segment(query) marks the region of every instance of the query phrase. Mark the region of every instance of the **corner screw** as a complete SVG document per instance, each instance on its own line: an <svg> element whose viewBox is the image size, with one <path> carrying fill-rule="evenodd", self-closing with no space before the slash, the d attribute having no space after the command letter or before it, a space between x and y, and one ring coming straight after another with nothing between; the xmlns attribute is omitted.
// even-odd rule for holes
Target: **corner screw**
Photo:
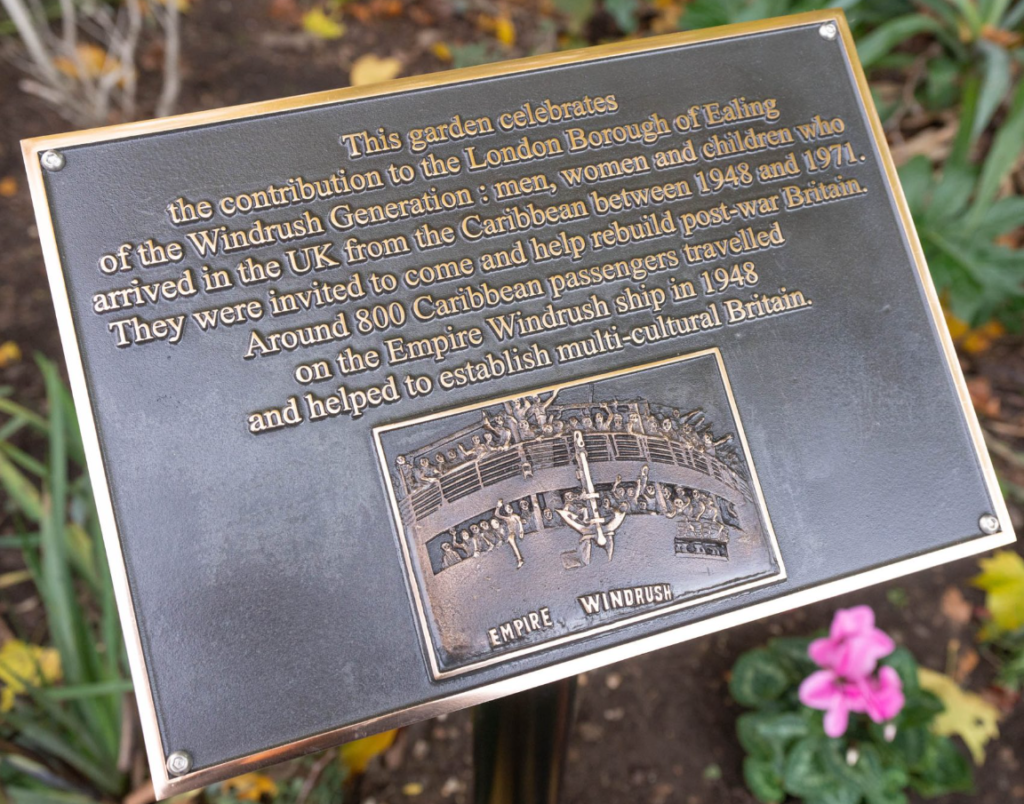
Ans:
<svg viewBox="0 0 1024 804"><path fill-rule="evenodd" d="M58 151L52 150L48 150L41 155L40 160L43 167L50 171L59 171L65 166L66 160L63 154Z"/></svg>
<svg viewBox="0 0 1024 804"><path fill-rule="evenodd" d="M979 521L979 526L983 533L988 534L992 534L997 533L1000 529L1000 523L997 517L991 514L986 514L981 517Z"/></svg>
<svg viewBox="0 0 1024 804"><path fill-rule="evenodd" d="M175 751L168 756L166 766L169 773L174 776L179 776L188 773L192 766L192 757L187 751Z"/></svg>
<svg viewBox="0 0 1024 804"><path fill-rule="evenodd" d="M838 34L837 26L831 21L820 26L819 31L819 35L823 38L830 41L835 39Z"/></svg>

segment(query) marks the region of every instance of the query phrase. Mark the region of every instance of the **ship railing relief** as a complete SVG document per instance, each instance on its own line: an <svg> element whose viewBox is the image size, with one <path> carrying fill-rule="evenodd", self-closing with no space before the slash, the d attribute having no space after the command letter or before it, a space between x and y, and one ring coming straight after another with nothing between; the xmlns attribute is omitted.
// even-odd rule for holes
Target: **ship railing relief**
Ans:
<svg viewBox="0 0 1024 804"><path fill-rule="evenodd" d="M554 406L535 397L505 403L506 413L489 416L485 411L481 424L470 426L398 459L397 466L402 493L401 510L408 521L419 522L437 512L446 503L452 503L485 488L517 477L529 480L538 472L574 463L573 433L581 432L590 463L631 462L679 466L712 477L751 501L751 492L744 467L730 435L716 440L700 409L686 413L642 400L624 402L582 403Z"/></svg>

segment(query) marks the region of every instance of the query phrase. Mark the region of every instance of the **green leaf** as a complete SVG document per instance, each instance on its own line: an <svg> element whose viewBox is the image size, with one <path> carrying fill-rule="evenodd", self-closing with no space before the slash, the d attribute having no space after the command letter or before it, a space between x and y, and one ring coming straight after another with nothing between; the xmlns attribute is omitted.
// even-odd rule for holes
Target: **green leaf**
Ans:
<svg viewBox="0 0 1024 804"><path fill-rule="evenodd" d="M41 499L38 490L4 453L0 451L0 484L20 511L32 521L37 522L41 521L43 512Z"/></svg>
<svg viewBox="0 0 1024 804"><path fill-rule="evenodd" d="M839 781L826 768L819 750L824 740L816 737L808 737L799 741L788 754L785 761L783 776L785 789L790 793L797 796L818 798L826 794Z"/></svg>
<svg viewBox="0 0 1024 804"><path fill-rule="evenodd" d="M42 576L40 580L40 590L46 607L48 622L54 642L60 653L63 671L68 682L74 684L83 681L83 666L78 639L78 610L74 600L69 556L64 524L67 500L67 466L64 409L59 403L58 390L61 382L55 368L51 365L43 367L51 413L49 439L49 463L51 471L49 497L41 524L42 558Z"/></svg>
<svg viewBox="0 0 1024 804"><path fill-rule="evenodd" d="M778 658L797 676L802 679L818 668L808 655L809 646L812 640L810 637L779 637L771 640L768 645L768 649Z"/></svg>
<svg viewBox="0 0 1024 804"><path fill-rule="evenodd" d="M757 799L765 804L777 804L785 799L785 792L783 788L781 779L772 762L748 756L743 761L743 775L748 788Z"/></svg>
<svg viewBox="0 0 1024 804"><path fill-rule="evenodd" d="M586 23L594 13L596 0L554 0L554 7L567 18L570 30L573 34L579 34Z"/></svg>
<svg viewBox="0 0 1024 804"><path fill-rule="evenodd" d="M1015 165L1024 147L1024 81L1020 81L1008 116L994 137L992 146L982 168L974 203L970 217L971 223L976 223L982 216L984 211L996 197L1001 183Z"/></svg>
<svg viewBox="0 0 1024 804"><path fill-rule="evenodd" d="M10 804L95 804L95 799L81 794L65 791L8 787L6 791Z"/></svg>
<svg viewBox="0 0 1024 804"><path fill-rule="evenodd" d="M857 51L864 68L867 69L876 64L880 59L906 40L921 33L942 31L942 24L932 17L918 13L911 13L890 20L880 25L857 42Z"/></svg>
<svg viewBox="0 0 1024 804"><path fill-rule="evenodd" d="M984 216L976 225L975 232L980 239L993 240L1001 235L1014 230L1024 225L1024 197L1018 196L1011 196L997 201L985 211Z"/></svg>
<svg viewBox="0 0 1024 804"><path fill-rule="evenodd" d="M960 93L960 75L962 67L956 60L944 56L940 56L928 61L925 79L924 98L929 107L936 110L943 110L955 107L958 102Z"/></svg>
<svg viewBox="0 0 1024 804"><path fill-rule="evenodd" d="M969 792L973 790L973 781L971 768L968 759L958 752L950 739L930 734L924 755L911 777L911 787L926 797L932 797L954 792Z"/></svg>
<svg viewBox="0 0 1024 804"><path fill-rule="evenodd" d="M639 25L638 15L639 5L638 0L605 0L604 7L615 20L621 31L626 34L630 34L636 31Z"/></svg>
<svg viewBox="0 0 1024 804"><path fill-rule="evenodd" d="M976 170L971 166L950 161L945 164L940 182L934 187L926 216L927 220L944 221L958 217L966 209L976 183L977 177Z"/></svg>
<svg viewBox="0 0 1024 804"><path fill-rule="evenodd" d="M930 160L922 154L913 158L897 170L900 182L909 206L916 217L922 217L926 209L933 178L933 169Z"/></svg>
<svg viewBox="0 0 1024 804"><path fill-rule="evenodd" d="M54 687L41 690L41 694L53 700L68 700L87 697L95 697L113 693L122 694L133 691L133 685L130 679L120 679L111 681L73 686Z"/></svg>
<svg viewBox="0 0 1024 804"><path fill-rule="evenodd" d="M748 753L764 759L780 759L784 756L786 749L793 741L807 736L809 729L808 723L802 715L792 712L749 712L740 716L737 721L737 731L741 744Z"/></svg>
<svg viewBox="0 0 1024 804"><path fill-rule="evenodd" d="M14 418L21 419L38 431L43 434L48 433L48 424L44 418L24 407L10 400L0 397L0 413L8 415Z"/></svg>
<svg viewBox="0 0 1024 804"><path fill-rule="evenodd" d="M1020 24L1024 23L1024 2L1018 2L1001 21L1001 27L1005 30L1015 30Z"/></svg>
<svg viewBox="0 0 1024 804"><path fill-rule="evenodd" d="M742 655L734 666L729 684L730 692L735 700L742 705L752 708L759 708L776 700L791 687L791 679L785 668L769 650L763 648L750 651Z"/></svg>
<svg viewBox="0 0 1024 804"><path fill-rule="evenodd" d="M908 697L920 691L920 687L918 675L918 664L911 652L905 646L898 646L891 654L882 660L881 664L894 668L902 681L904 694Z"/></svg>
<svg viewBox="0 0 1024 804"><path fill-rule="evenodd" d="M1009 52L995 43L983 39L977 42L983 56L982 77L978 102L973 122L971 135L974 140L985 130L996 111L1002 103L1011 85L1011 60Z"/></svg>
<svg viewBox="0 0 1024 804"><path fill-rule="evenodd" d="M1011 1L1011 0L981 0L981 14L985 23L997 28Z"/></svg>

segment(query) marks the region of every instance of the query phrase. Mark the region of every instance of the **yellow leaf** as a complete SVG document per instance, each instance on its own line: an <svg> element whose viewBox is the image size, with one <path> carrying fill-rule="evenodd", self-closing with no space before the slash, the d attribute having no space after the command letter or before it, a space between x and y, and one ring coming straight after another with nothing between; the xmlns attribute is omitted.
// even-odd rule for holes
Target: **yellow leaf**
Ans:
<svg viewBox="0 0 1024 804"><path fill-rule="evenodd" d="M979 327L971 330L967 333L962 342L963 349L969 354L979 354L988 350L996 340L1005 334L1005 329L999 321L991 321Z"/></svg>
<svg viewBox="0 0 1024 804"><path fill-rule="evenodd" d="M222 786L224 791L233 793L236 799L243 801L259 802L264 795L277 796L278 792L278 787L274 780L264 774L250 772L224 782Z"/></svg>
<svg viewBox="0 0 1024 804"><path fill-rule="evenodd" d="M943 311L948 329L953 340L957 341L970 331L969 325L951 312L944 306Z"/></svg>
<svg viewBox="0 0 1024 804"><path fill-rule="evenodd" d="M91 43L81 43L76 48L74 57L60 56L54 59L54 66L60 71L72 78L85 79L92 79L123 69L120 61L113 57L108 57L107 53L103 48Z"/></svg>
<svg viewBox="0 0 1024 804"><path fill-rule="evenodd" d="M13 341L6 341L0 345L0 368L19 362L22 357L22 353L18 344Z"/></svg>
<svg viewBox="0 0 1024 804"><path fill-rule="evenodd" d="M452 62L453 56L451 49L447 44L440 42L436 42L431 46L431 50L434 56L443 62Z"/></svg>
<svg viewBox="0 0 1024 804"><path fill-rule="evenodd" d="M17 639L10 639L0 647L0 683L4 684L0 692L0 711L8 711L12 708L15 696L24 693L28 686L38 687L59 681L61 677L60 655L56 650L26 643Z"/></svg>
<svg viewBox="0 0 1024 804"><path fill-rule="evenodd" d="M339 755L341 762L349 768L353 773L360 774L364 773L369 762L376 756L387 750L393 743L397 734L397 730L391 730L364 738L342 745L339 749Z"/></svg>
<svg viewBox="0 0 1024 804"><path fill-rule="evenodd" d="M510 47L514 45L516 40L516 30L514 24L510 18L506 16L501 16L495 20L495 25L494 29L495 37L505 46Z"/></svg>
<svg viewBox="0 0 1024 804"><path fill-rule="evenodd" d="M424 790L424 784L417 782L412 782L405 784L402 788L402 792L405 796L412 797L418 796L422 794Z"/></svg>
<svg viewBox="0 0 1024 804"><path fill-rule="evenodd" d="M12 197L18 192L18 180L13 176L7 176L0 179L0 196L5 197Z"/></svg>
<svg viewBox="0 0 1024 804"><path fill-rule="evenodd" d="M982 765L985 757L984 748L988 741L999 736L998 722L999 710L976 694L964 691L951 677L925 668L919 668L919 680L922 688L936 695L943 703L945 711L937 715L931 727L934 733L944 736L959 735L967 746L976 765Z"/></svg>
<svg viewBox="0 0 1024 804"><path fill-rule="evenodd" d="M305 31L318 38L326 40L338 39L343 36L346 30L344 24L329 16L320 8L314 8L302 15L302 24Z"/></svg>
<svg viewBox="0 0 1024 804"><path fill-rule="evenodd" d="M373 54L367 54L356 59L351 68L350 82L352 86L359 86L387 81L396 77L401 70L401 64L397 58L380 58Z"/></svg>
<svg viewBox="0 0 1024 804"><path fill-rule="evenodd" d="M996 626L1003 631L1013 631L1024 626L1024 558L1015 552L1004 550L978 562L983 572L970 581L973 585L986 591L986 607L989 611Z"/></svg>

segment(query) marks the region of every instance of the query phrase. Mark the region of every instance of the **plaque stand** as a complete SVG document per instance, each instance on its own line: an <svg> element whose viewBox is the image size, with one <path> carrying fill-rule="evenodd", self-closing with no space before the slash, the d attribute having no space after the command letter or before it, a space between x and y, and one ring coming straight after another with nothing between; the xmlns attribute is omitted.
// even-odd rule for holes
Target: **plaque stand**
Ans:
<svg viewBox="0 0 1024 804"><path fill-rule="evenodd" d="M558 804L566 756L574 715L576 678L572 677L480 705L474 711L474 804Z"/></svg>

